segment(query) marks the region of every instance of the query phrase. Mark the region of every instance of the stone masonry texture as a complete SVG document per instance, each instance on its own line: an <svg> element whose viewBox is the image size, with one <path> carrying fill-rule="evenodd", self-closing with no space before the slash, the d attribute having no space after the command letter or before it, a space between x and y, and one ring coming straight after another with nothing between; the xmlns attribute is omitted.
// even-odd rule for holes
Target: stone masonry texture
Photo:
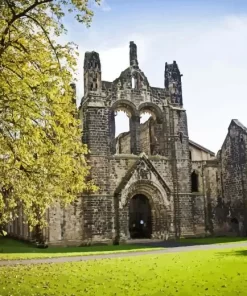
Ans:
<svg viewBox="0 0 247 296"><path fill-rule="evenodd" d="M43 232L50 245L82 245L100 243L117 243L124 242L132 238L131 227L139 230L138 235L144 235L136 225L142 220L145 228L145 219L151 219L150 231L152 239L170 239L189 236L222 235L245 235L247 227L246 209L247 171L246 155L247 151L247 129L237 120L232 120L228 133L220 151L216 154L189 139L187 117L183 103L181 75L177 63L165 64L164 79L164 88L152 87L139 66L136 44L131 40L129 52L129 66L112 82L102 81L100 55L95 52L86 52L84 62L84 96L81 101L79 112L82 126L82 141L87 144L90 151L88 162L91 167L90 177L100 189L94 194L81 193L75 202L65 209L56 204L48 210L47 217L49 227ZM20 217L8 226L8 232L17 237L31 239L32 235L25 224L20 208ZM116 136L115 114L119 111L124 111L129 119L129 132ZM132 197L144 196L148 203L149 216L140 217L139 209L130 208ZM150 113L150 118L144 123L140 124L140 118L143 113ZM129 225L133 218L136 223Z"/></svg>

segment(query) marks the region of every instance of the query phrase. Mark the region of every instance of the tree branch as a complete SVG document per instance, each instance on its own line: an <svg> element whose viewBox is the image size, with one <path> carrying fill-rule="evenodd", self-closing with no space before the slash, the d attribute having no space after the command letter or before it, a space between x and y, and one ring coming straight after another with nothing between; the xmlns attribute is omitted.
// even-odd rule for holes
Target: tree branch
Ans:
<svg viewBox="0 0 247 296"><path fill-rule="evenodd" d="M8 33L10 29L10 28L15 21L20 18L26 16L27 13L38 6L47 3L54 1L52 0L45 0L41 1L35 0L35 2L24 10L18 14L15 14L15 11L14 13L11 20L7 22L8 24L4 31L3 32L0 44L1 44L2 47L0 51L0 56L2 55L5 49L4 46L5 41L5 37ZM9 6L8 0L4 0L6 1L8 6ZM9 8L11 9L10 6Z"/></svg>
<svg viewBox="0 0 247 296"><path fill-rule="evenodd" d="M20 13L16 15L15 15L14 19L13 17L9 24L11 25L13 22L19 18L23 17L24 16L30 11L38 6L42 4L48 3L54 1L52 0L44 0L39 2L38 0L35 0L35 2L27 8Z"/></svg>
<svg viewBox="0 0 247 296"><path fill-rule="evenodd" d="M50 45L54 52L59 65L60 70L61 70L61 66L60 61L55 48L52 43L49 37L47 32L43 26L35 19L31 16L30 15L26 15L24 16L32 20L41 28L47 39Z"/></svg>

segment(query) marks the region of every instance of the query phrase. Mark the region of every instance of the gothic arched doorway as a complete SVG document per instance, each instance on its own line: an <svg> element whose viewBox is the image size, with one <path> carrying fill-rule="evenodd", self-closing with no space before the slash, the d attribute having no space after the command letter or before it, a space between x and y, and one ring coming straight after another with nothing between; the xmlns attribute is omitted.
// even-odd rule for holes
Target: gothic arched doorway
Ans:
<svg viewBox="0 0 247 296"><path fill-rule="evenodd" d="M152 220L151 207L149 201L149 200L145 195L141 194L136 194L138 195L133 196L131 200L130 199L129 210L129 229L130 237L133 238L151 238L152 232Z"/></svg>

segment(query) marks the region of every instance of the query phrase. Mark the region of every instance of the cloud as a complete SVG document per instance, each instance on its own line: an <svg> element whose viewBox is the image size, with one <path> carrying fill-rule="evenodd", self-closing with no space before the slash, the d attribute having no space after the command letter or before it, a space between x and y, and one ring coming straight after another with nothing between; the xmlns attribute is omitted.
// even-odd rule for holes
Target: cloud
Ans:
<svg viewBox="0 0 247 296"><path fill-rule="evenodd" d="M113 80L127 67L129 62L128 51L129 41L134 40L138 47L138 53L139 65L146 75L151 85L160 87L164 87L164 70L165 62L177 61L180 69L183 74L183 88L184 106L187 111L189 132L190 138L216 152L221 146L226 135L228 126L232 118L236 118L247 124L246 114L247 104L246 84L247 76L247 61L246 57L247 47L247 16L231 15L200 21L192 20L186 23L177 23L167 20L166 26L161 23L150 23L145 27L137 26L133 23L133 28L124 27L114 35L108 26L103 29L98 27L91 31L84 42L74 40L80 47L78 91L80 98L83 94L83 59L85 50L94 50L100 53L103 80ZM122 126L127 124L122 121Z"/></svg>

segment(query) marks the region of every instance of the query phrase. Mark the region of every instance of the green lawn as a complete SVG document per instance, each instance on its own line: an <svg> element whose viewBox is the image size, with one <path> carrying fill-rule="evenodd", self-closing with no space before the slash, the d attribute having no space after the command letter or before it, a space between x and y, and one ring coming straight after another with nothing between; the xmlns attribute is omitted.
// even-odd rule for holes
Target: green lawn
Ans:
<svg viewBox="0 0 247 296"><path fill-rule="evenodd" d="M225 243L242 242L247 241L247 237L208 237L206 238L188 238L180 239L177 241L183 243L200 244L220 244Z"/></svg>
<svg viewBox="0 0 247 296"><path fill-rule="evenodd" d="M106 259L98 261L94 261L70 263L30 265L26 266L4 267L0 268L0 295L3 296L56 296L78 296L82 295L95 296L111 296L115 295L120 296L145 296L175 295L190 296L194 295L215 296L232 296L239 295L246 296L247 286L247 250L243 248L208 251L196 251L183 253L169 254L165 254L157 256L149 255L117 259Z"/></svg>
<svg viewBox="0 0 247 296"><path fill-rule="evenodd" d="M78 247L50 247L46 249L40 249L33 246L20 241L14 240L7 238L0 238L0 260L30 259L37 258L65 257L98 254L102 254L122 252L137 251L144 251L149 250L154 248L149 247L137 245L106 245L100 246ZM154 249L159 249L158 247Z"/></svg>
<svg viewBox="0 0 247 296"><path fill-rule="evenodd" d="M97 254L103 254L112 253L134 251L132 252L141 251L146 251L154 248L145 246L143 245L125 245L113 246L113 245L81 247L50 247L46 249L40 249L32 246L32 245L12 239L0 237L0 260L30 259L39 258L63 257L88 255ZM189 243L192 244L218 244L245 241L247 240L247 238L231 237L224 237L220 238L197 238L181 239L178 241L181 245ZM156 249L163 249L161 248L155 248Z"/></svg>

